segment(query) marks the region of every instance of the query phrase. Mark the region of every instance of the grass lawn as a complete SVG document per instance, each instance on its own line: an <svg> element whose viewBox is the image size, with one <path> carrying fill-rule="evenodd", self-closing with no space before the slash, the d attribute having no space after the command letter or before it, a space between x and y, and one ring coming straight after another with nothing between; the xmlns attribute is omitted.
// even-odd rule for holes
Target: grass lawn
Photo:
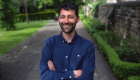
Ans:
<svg viewBox="0 0 140 80"><path fill-rule="evenodd" d="M1 29L0 27L0 56L4 54L10 50L23 41L31 36L36 32L42 28L44 26L52 20L44 20L42 21L33 21L28 24L26 23L28 22L17 23L15 24L16 28L16 30L6 31L6 29Z"/></svg>

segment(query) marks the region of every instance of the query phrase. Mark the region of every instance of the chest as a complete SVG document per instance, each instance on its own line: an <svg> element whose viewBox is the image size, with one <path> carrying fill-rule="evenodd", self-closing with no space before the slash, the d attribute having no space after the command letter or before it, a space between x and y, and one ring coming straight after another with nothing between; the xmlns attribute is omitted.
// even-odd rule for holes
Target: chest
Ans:
<svg viewBox="0 0 140 80"><path fill-rule="evenodd" d="M56 48L55 46L52 54L54 55L52 55L54 64L57 65L59 65L60 68L60 65L62 69L63 66L68 66L69 68L71 65L73 68L79 67L78 66L83 64L81 63L83 62L86 55L87 49L87 47L86 47L81 44L71 44L67 45L69 44L64 44L60 45L56 44ZM73 67L73 66L77 66L76 67Z"/></svg>

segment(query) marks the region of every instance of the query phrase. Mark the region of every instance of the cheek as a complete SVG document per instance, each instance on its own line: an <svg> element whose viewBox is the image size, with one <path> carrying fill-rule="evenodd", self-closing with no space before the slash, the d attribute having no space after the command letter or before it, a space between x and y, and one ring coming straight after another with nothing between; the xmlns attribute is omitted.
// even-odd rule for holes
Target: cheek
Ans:
<svg viewBox="0 0 140 80"><path fill-rule="evenodd" d="M62 23L64 21L60 20L59 19L59 23Z"/></svg>

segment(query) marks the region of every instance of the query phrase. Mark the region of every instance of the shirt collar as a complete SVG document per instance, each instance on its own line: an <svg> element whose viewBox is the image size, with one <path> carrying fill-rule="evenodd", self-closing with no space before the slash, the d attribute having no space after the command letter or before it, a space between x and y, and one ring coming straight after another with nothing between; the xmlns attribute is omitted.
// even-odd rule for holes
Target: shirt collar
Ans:
<svg viewBox="0 0 140 80"><path fill-rule="evenodd" d="M77 33L75 30L75 34L72 40L72 42L75 42L76 39L78 34ZM67 41L63 38L62 31L61 32L59 35L62 41L64 42Z"/></svg>

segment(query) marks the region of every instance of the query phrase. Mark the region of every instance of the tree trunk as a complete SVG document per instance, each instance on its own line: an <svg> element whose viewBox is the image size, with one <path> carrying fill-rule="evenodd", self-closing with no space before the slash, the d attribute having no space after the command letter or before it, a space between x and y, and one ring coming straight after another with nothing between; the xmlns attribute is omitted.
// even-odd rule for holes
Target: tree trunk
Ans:
<svg viewBox="0 0 140 80"><path fill-rule="evenodd" d="M28 16L27 8L26 1L27 0L24 0L25 6L25 10L27 23L29 23Z"/></svg>
<svg viewBox="0 0 140 80"><path fill-rule="evenodd" d="M117 0L117 3L121 3L121 0Z"/></svg>
<svg viewBox="0 0 140 80"><path fill-rule="evenodd" d="M44 13L46 10L46 4L44 2Z"/></svg>

